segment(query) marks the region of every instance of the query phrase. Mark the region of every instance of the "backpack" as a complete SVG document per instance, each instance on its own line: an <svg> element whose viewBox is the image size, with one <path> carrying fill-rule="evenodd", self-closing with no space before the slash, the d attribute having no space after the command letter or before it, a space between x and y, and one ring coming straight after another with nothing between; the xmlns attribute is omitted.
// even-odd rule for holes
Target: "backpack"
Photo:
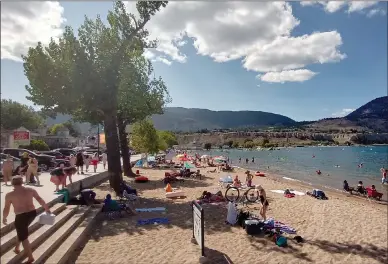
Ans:
<svg viewBox="0 0 388 264"><path fill-rule="evenodd" d="M237 220L237 224L240 226L244 228L245 226L245 220L246 220L250 217L250 213L248 212L240 211L240 213L238 215Z"/></svg>

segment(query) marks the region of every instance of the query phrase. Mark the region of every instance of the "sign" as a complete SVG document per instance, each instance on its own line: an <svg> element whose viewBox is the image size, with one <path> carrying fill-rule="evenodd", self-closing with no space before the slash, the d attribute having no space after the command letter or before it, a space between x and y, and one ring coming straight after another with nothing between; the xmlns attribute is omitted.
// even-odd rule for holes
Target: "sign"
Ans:
<svg viewBox="0 0 388 264"><path fill-rule="evenodd" d="M193 240L194 238L199 246L200 246L201 250L201 256L204 256L204 213L203 209L197 202L193 201L193 206L192 204L193 212Z"/></svg>
<svg viewBox="0 0 388 264"><path fill-rule="evenodd" d="M99 136L100 144L106 144L105 139L105 134L103 133L102 132Z"/></svg>
<svg viewBox="0 0 388 264"><path fill-rule="evenodd" d="M13 134L14 143L18 145L29 145L30 143L30 132L28 131L14 131Z"/></svg>

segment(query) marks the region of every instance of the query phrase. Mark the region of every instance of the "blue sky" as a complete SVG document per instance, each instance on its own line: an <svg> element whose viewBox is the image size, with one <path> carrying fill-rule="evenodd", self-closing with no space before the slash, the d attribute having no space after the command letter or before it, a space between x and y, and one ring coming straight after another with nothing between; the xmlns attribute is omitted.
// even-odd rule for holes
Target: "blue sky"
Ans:
<svg viewBox="0 0 388 264"><path fill-rule="evenodd" d="M371 7L351 12L345 7L330 13L321 4L303 5L297 2L290 3L293 16L300 22L290 30L291 35L286 37L298 37L306 34L310 35L316 32L328 32L337 31L342 43L333 48L343 55L324 63L315 63L302 57L311 56L330 45L330 40L318 40L322 46L314 49L307 54L292 54L292 61L270 64L272 68L263 62L258 61L254 62L261 70L252 70L253 64L246 69L243 64L244 56L228 61L216 62L214 56L210 55L218 45L222 48L222 43L234 43L243 47L243 42L233 42L233 35L226 33L211 37L203 33L200 26L179 40L188 44L179 47L179 51L185 58L174 56L161 50L151 51L157 76L161 75L166 82L173 100L171 106L179 106L191 108L205 108L213 110L257 110L271 112L285 115L296 120L312 120L342 114L358 107L377 97L387 95L387 24L386 3L379 3ZM32 105L26 98L27 93L24 87L28 82L24 76L22 62L3 57L3 41L2 42L1 79L2 97ZM62 15L66 20L65 24L77 28L83 21L84 15L95 17L98 13L104 18L113 4L109 2L60 2L63 9ZM281 72L299 68L314 72L314 76L304 81L291 81L287 79L283 83L261 78L267 72ZM193 46L192 35L205 36L200 50ZM155 24L151 35L159 38L158 33L167 28ZM303 67L289 68L285 65L281 70L277 65L295 64L300 61L305 61ZM268 37L263 45L269 45L274 42ZM281 54L277 57L269 51L271 58L283 59ZM377 10L381 13L371 16L371 10ZM2 19L2 40L4 39L3 18ZM168 35L160 33L162 40ZM246 37L248 42L250 37L244 34L240 38ZM209 43L211 39L220 43ZM39 16L38 10L34 16ZM250 25L254 30L255 24ZM9 46L18 44L8 43ZM228 46L223 49L229 50ZM230 32L236 34L235 30Z"/></svg>

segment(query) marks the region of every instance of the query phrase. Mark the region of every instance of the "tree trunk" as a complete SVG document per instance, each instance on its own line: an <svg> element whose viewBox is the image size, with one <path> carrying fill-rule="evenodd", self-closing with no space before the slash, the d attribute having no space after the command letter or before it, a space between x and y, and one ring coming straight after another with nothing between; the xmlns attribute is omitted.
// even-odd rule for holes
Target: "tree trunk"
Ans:
<svg viewBox="0 0 388 264"><path fill-rule="evenodd" d="M104 122L104 127L106 142L107 153L108 159L108 171L110 175L109 179L110 185L115 191L118 195L120 192L120 183L123 181L122 176L120 156L119 147L119 143L117 129L116 117L116 113L105 113Z"/></svg>
<svg viewBox="0 0 388 264"><path fill-rule="evenodd" d="M125 123L122 121L118 115L118 129L120 142L120 146L123 162L123 172L125 176L135 177L136 176L133 172L131 168L130 158L129 153L129 148L128 143L127 134L125 130Z"/></svg>

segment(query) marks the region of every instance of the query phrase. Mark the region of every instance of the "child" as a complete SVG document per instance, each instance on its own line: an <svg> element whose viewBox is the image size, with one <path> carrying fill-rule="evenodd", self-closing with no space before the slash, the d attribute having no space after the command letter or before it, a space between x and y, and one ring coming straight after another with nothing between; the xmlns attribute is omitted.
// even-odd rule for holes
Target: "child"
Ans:
<svg viewBox="0 0 388 264"><path fill-rule="evenodd" d="M54 183L56 187L55 193L59 191L59 185L62 185L62 189L64 188L65 184L66 177L64 171L63 172L64 164L60 164L60 167L58 167L51 171L50 174L51 176L50 181Z"/></svg>
<svg viewBox="0 0 388 264"><path fill-rule="evenodd" d="M248 187L252 187L252 183L253 175L249 173L251 172L247 170L246 173L247 177L246 175L246 183Z"/></svg>
<svg viewBox="0 0 388 264"><path fill-rule="evenodd" d="M7 160L3 161L2 171L4 179L5 185L8 185L7 181L11 181L13 171L14 163L13 158L10 156L12 155L7 154L6 159Z"/></svg>
<svg viewBox="0 0 388 264"><path fill-rule="evenodd" d="M90 155L85 155L85 159L84 160L86 172L88 172L89 164L90 166L91 159Z"/></svg>
<svg viewBox="0 0 388 264"><path fill-rule="evenodd" d="M107 154L104 152L102 155L102 161L104 170L106 168L107 160Z"/></svg>
<svg viewBox="0 0 388 264"><path fill-rule="evenodd" d="M97 153L94 153L91 163L92 163L94 169L94 173L96 173L97 166L99 161L99 158Z"/></svg>
<svg viewBox="0 0 388 264"><path fill-rule="evenodd" d="M237 175L236 175L233 182L233 186L236 187L241 187L241 181L239 180Z"/></svg>

